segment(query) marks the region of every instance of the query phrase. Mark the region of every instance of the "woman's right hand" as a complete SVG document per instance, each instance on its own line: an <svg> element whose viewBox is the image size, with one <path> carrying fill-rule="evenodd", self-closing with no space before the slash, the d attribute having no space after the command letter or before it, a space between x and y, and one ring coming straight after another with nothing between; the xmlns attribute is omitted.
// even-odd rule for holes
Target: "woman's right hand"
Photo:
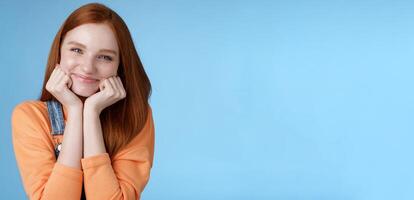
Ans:
<svg viewBox="0 0 414 200"><path fill-rule="evenodd" d="M72 86L72 81L69 75L66 74L61 68L59 64L57 64L50 77L47 83L46 84L46 90L50 92L56 99L66 107L71 108L78 107L82 107L82 101L70 90L71 84Z"/></svg>

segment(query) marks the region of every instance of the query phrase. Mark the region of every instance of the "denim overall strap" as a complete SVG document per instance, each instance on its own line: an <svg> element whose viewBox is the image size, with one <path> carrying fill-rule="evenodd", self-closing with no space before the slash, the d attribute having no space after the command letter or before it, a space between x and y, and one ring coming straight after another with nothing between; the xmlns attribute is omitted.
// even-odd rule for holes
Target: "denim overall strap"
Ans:
<svg viewBox="0 0 414 200"><path fill-rule="evenodd" d="M65 126L64 121L62 109L62 104L61 106L60 102L53 100L49 100L51 101L47 101L48 112L51 125L52 129L52 135L63 135ZM61 144L60 143L55 146L55 152L56 160L58 157L60 152L61 146Z"/></svg>
<svg viewBox="0 0 414 200"><path fill-rule="evenodd" d="M52 135L63 135L64 133L65 124L63 116L62 107L62 106L60 102L53 100L49 100L51 101L47 101L48 112L50 121L52 126ZM54 150L56 159L56 161L58 157L61 149L61 143L60 143L56 145ZM82 187L81 200L86 200L85 189L83 184L82 182Z"/></svg>

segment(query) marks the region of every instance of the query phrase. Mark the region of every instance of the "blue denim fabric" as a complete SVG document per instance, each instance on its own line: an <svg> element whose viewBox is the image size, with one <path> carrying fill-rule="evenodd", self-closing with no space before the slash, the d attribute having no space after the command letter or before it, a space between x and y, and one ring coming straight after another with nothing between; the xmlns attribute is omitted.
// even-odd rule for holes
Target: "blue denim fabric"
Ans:
<svg viewBox="0 0 414 200"><path fill-rule="evenodd" d="M53 100L49 100L51 101L47 101L48 113L51 124L52 130L52 135L63 135L65 126L64 118L62 110L62 106L60 102ZM60 152L59 146L62 144L58 143L54 148L56 160L57 160ZM85 190L84 187L84 183L82 186L81 200L86 200Z"/></svg>
<svg viewBox="0 0 414 200"><path fill-rule="evenodd" d="M48 112L50 121L51 122L52 132L51 134L54 135L63 135L65 126L63 117L62 106L59 101L51 100L49 101L47 101ZM60 152L59 147L62 144L57 144L55 147L55 152L56 160L58 157Z"/></svg>

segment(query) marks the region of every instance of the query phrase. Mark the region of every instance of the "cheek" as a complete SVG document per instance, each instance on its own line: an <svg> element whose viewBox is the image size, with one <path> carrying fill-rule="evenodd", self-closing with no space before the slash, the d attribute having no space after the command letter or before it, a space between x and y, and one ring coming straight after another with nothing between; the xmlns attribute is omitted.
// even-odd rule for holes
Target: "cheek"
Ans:
<svg viewBox="0 0 414 200"><path fill-rule="evenodd" d="M110 64L112 65L100 66L102 67L98 68L99 70L99 74L100 74L102 78L108 78L114 76L118 75L117 74L118 67L117 65L119 64Z"/></svg>
<svg viewBox="0 0 414 200"><path fill-rule="evenodd" d="M77 58L73 56L62 54L60 62L60 65L63 71L67 73L71 72L73 68L79 64L79 62Z"/></svg>

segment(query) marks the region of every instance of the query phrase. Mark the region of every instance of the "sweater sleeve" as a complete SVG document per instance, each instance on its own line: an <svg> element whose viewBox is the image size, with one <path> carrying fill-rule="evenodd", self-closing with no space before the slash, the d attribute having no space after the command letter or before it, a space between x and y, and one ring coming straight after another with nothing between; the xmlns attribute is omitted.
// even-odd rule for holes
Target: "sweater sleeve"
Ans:
<svg viewBox="0 0 414 200"><path fill-rule="evenodd" d="M12 127L12 137L14 150L16 159L19 169L24 188L29 199L80 199L82 187L82 170L74 168L56 163L53 150L53 145L48 144L47 136L48 132L41 120L41 111L34 105L28 102L17 105L13 111L11 119Z"/></svg>
<svg viewBox="0 0 414 200"><path fill-rule="evenodd" d="M111 159L108 153L99 154L94 156L88 157L81 160L84 174L85 187L85 191L87 199L95 200L96 199L125 200L140 199L141 193L148 182L152 166L154 150L154 128L151 109L150 109L147 120L144 127L140 132L126 147L121 150Z"/></svg>

